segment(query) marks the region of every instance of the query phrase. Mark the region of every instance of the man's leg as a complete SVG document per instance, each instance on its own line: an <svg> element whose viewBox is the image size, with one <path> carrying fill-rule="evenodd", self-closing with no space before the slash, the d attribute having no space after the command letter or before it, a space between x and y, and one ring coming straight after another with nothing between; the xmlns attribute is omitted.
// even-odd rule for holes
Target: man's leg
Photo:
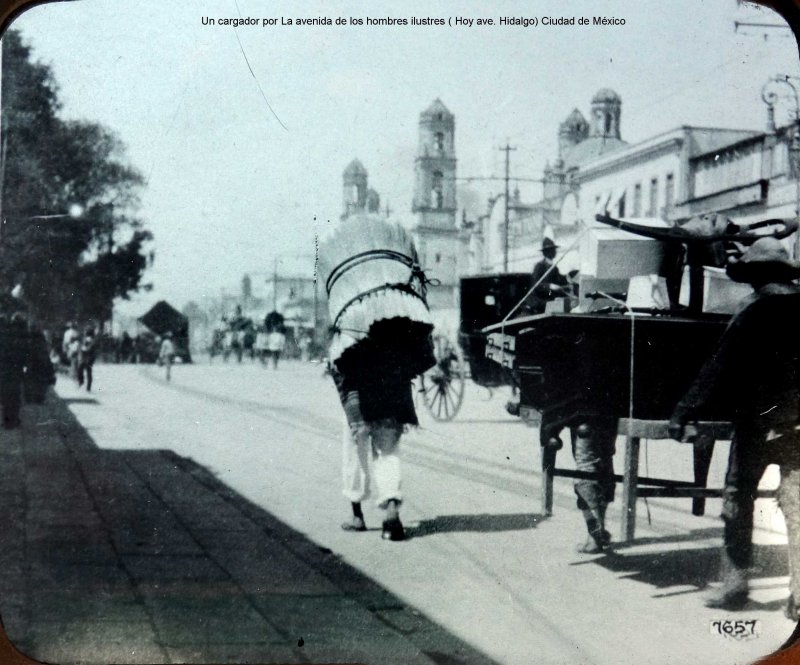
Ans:
<svg viewBox="0 0 800 665"><path fill-rule="evenodd" d="M786 616L794 621L798 621L800 617L798 610L800 610L800 465L796 463L782 464L780 468L781 472L781 479L778 491L778 502L783 513L787 530L789 574L790 572L789 587L790 593L786 609Z"/></svg>
<svg viewBox="0 0 800 665"><path fill-rule="evenodd" d="M751 563L752 548L753 514L755 496L759 482L767 466L765 436L763 432L748 427L737 427L731 445L723 492L722 518L724 523L724 542L721 554L721 567L722 587L706 598L706 606L714 608L736 609L746 604L748 593L747 570Z"/></svg>
<svg viewBox="0 0 800 665"><path fill-rule="evenodd" d="M405 539L404 529L399 517L399 507L402 502L400 461L397 449L403 427L393 419L388 419L371 424L373 464L373 470L377 494L378 505L386 510L382 536L384 539L397 541Z"/></svg>
<svg viewBox="0 0 800 665"><path fill-rule="evenodd" d="M578 508L582 511L590 538L578 548L585 553L599 553L610 543L610 535L605 528L605 518L607 506L613 500L615 487L613 475L613 458L617 433L616 422L611 419L594 419L572 429L572 441L573 453L577 470L598 475L593 479L578 479L574 485Z"/></svg>
<svg viewBox="0 0 800 665"><path fill-rule="evenodd" d="M366 527L360 503L369 496L370 479L369 475L370 435L367 425L363 422L360 412L360 405L357 392L351 392L343 397L342 401L345 412L345 418L342 435L342 468L343 494L351 503L353 515L351 521L342 524L342 528L349 531L365 531Z"/></svg>

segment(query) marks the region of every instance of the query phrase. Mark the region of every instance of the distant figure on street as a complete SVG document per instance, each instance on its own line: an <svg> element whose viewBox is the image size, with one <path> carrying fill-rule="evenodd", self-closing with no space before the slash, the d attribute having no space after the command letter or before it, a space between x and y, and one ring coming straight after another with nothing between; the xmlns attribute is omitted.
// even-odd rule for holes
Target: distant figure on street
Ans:
<svg viewBox="0 0 800 665"><path fill-rule="evenodd" d="M733 280L750 284L755 292L746 298L729 324L716 349L675 409L670 422L670 433L677 441L683 438L685 425L702 415L703 406L724 404L733 411L734 431L723 489L724 544L721 554L722 587L706 598L706 607L730 610L741 609L747 602L749 593L747 571L751 563L754 501L760 480L768 464L780 464L781 478L777 499L787 526L790 581L790 593L785 612L790 619L798 622L800 603L800 431L800 353L796 332L800 317L800 289L792 282L800 276L800 264L790 260L787 251L776 238L763 238L755 242L739 259L728 264L727 273Z"/></svg>
<svg viewBox="0 0 800 665"><path fill-rule="evenodd" d="M263 365L267 362L269 353L268 344L269 334L263 326L258 326L254 344L254 352Z"/></svg>
<svg viewBox="0 0 800 665"><path fill-rule="evenodd" d="M302 333L298 342L298 347L300 351L300 357L303 362L308 362L310 357L311 336L306 332Z"/></svg>
<svg viewBox="0 0 800 665"><path fill-rule="evenodd" d="M175 354L175 347L172 338L172 332L166 332L160 347L159 355L159 359L165 368L166 378L167 382L171 380L171 368Z"/></svg>
<svg viewBox="0 0 800 665"><path fill-rule="evenodd" d="M90 327L86 329L81 341L78 356L77 382L79 386L83 386L85 381L87 392L91 392L93 381L93 367L96 357L96 352L97 342L94 329Z"/></svg>
<svg viewBox="0 0 800 665"><path fill-rule="evenodd" d="M274 369L277 369L279 359L285 347L285 334L280 330L274 330L269 333L267 342L268 348L268 352L272 359Z"/></svg>
<svg viewBox="0 0 800 665"><path fill-rule="evenodd" d="M73 379L78 382L78 369L80 346L80 333L75 322L70 322L68 325L63 337L62 350L65 357L70 368L70 373Z"/></svg>
<svg viewBox="0 0 800 665"><path fill-rule="evenodd" d="M29 341L28 358L23 385L24 398L27 403L40 404L44 403L48 388L56 383L55 367L60 361L58 354L54 353L55 359L49 353L47 340L42 330L37 325L30 325L28 337Z"/></svg>
<svg viewBox="0 0 800 665"><path fill-rule="evenodd" d="M244 334L248 320L243 316L241 305L237 305L233 317L229 320L230 344L230 349L236 355L237 362L241 362L244 350Z"/></svg>
<svg viewBox="0 0 800 665"><path fill-rule="evenodd" d="M1 317L0 322L0 401L3 413L3 428L8 429L18 428L21 424L20 413L22 397L22 388L25 368L28 363L29 353L28 333L24 315L17 311L10 317Z"/></svg>
<svg viewBox="0 0 800 665"><path fill-rule="evenodd" d="M125 330L121 337L119 345L119 362L124 363L130 362L133 350L133 341L129 334Z"/></svg>

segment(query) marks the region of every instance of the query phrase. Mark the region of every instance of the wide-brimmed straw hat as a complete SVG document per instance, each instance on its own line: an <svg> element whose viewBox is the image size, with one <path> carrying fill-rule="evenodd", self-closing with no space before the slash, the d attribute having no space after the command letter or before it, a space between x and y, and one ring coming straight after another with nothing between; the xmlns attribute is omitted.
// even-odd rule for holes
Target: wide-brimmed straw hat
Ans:
<svg viewBox="0 0 800 665"><path fill-rule="evenodd" d="M780 241L772 237L765 237L754 242L742 255L739 259L732 259L727 266L727 274L734 281L747 283L766 280L791 281L800 278L800 262L791 260L786 249Z"/></svg>

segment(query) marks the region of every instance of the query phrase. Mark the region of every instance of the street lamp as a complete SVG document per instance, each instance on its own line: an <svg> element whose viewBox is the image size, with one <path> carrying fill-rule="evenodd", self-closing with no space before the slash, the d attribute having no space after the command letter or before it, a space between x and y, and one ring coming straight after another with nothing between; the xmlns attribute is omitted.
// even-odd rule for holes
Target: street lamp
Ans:
<svg viewBox="0 0 800 665"><path fill-rule="evenodd" d="M82 217L85 211L84 207L76 202L68 206L68 212L64 213L57 213L21 216L17 217L12 216L11 219L24 222L44 220L51 220L69 218L74 219L78 219ZM9 218L4 214L0 223L0 256L5 258L7 249L9 251L8 241L14 239L14 235L9 236L6 226ZM14 279L15 284L11 292L13 297L20 298L23 296L23 288L21 282L25 280L24 275L22 277L18 276ZM24 227L17 229L17 233L24 231Z"/></svg>
<svg viewBox="0 0 800 665"><path fill-rule="evenodd" d="M797 125L800 121L800 95L796 86L792 81L795 77L787 75L777 75L770 78L763 86L761 96L768 109L768 131L774 132L776 128L775 121L775 106L779 98L776 89L781 86L788 87L791 91L794 102L794 116L791 139L788 147L789 157L789 172L795 181L795 217L800 219L800 129ZM793 258L800 259L800 234L796 234L793 247Z"/></svg>
<svg viewBox="0 0 800 665"><path fill-rule="evenodd" d="M50 220L68 218L75 219L79 219L83 216L85 209L81 204L74 203L69 205L68 211L63 213L32 215L19 217L12 217L12 219L23 221ZM8 221L8 217L4 215L0 224L0 245L7 239L7 234L6 225Z"/></svg>

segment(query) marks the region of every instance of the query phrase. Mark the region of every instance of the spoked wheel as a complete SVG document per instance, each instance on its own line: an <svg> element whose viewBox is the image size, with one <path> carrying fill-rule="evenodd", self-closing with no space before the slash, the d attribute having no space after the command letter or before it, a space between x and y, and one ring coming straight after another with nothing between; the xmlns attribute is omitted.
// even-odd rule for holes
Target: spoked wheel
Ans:
<svg viewBox="0 0 800 665"><path fill-rule="evenodd" d="M421 386L420 391L424 404L434 418L439 421L447 421L452 420L459 410L463 400L465 388L465 366L463 356L458 345L446 337L437 334L434 338L434 355L436 359L436 365L426 372L421 378Z"/></svg>

